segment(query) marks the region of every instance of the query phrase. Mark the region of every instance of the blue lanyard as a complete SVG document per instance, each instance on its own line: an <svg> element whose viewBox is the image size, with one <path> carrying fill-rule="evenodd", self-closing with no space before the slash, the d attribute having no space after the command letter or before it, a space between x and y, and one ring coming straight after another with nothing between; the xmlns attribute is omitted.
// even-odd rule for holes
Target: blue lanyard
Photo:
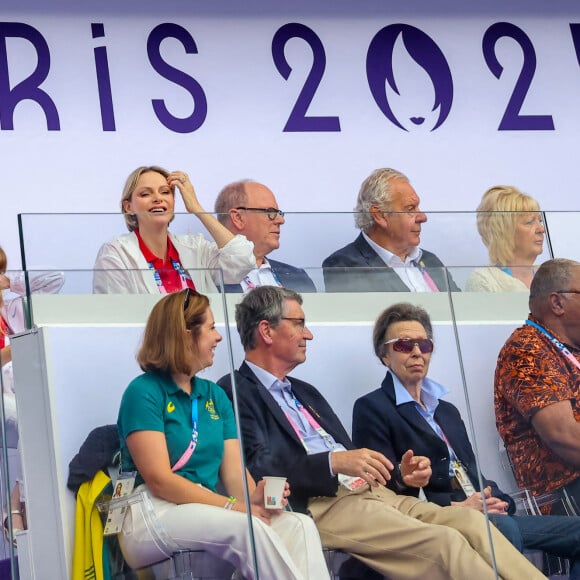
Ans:
<svg viewBox="0 0 580 580"><path fill-rule="evenodd" d="M526 324L534 327L542 333L552 342L565 358L569 360L576 368L580 369L580 362L576 358L564 344L551 334L544 328L533 321L528 319L525 323Z"/></svg>
<svg viewBox="0 0 580 580"><path fill-rule="evenodd" d="M177 271L180 276L182 288L181 289L185 289L189 287L187 280L190 278L185 271L180 263L172 258L172 264L173 268ZM154 277L155 281L160 293L164 294L168 292L167 291L164 286L159 273L157 269L155 269L152 262L148 262L149 269L153 270Z"/></svg>

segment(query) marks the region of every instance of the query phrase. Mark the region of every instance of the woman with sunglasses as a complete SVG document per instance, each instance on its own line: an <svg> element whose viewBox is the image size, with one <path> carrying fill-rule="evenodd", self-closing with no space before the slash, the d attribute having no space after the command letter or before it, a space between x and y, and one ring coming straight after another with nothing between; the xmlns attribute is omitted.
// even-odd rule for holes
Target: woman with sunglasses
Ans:
<svg viewBox="0 0 580 580"><path fill-rule="evenodd" d="M122 193L121 208L129 233L115 238L101 246L94 266L93 289L95 293L168 293L190 288L202 292L217 292L216 285L221 285L220 270L223 270L223 282L228 284L239 283L246 274L256 266L252 243L244 236L233 234L210 213L206 213L199 201L193 186L187 174L181 171L170 172L158 166L142 166L134 170L127 179ZM169 232L169 225L174 220L176 190L181 195L187 212L195 215L213 238L210 242L200 233L195 234L175 235Z"/></svg>
<svg viewBox="0 0 580 580"><path fill-rule="evenodd" d="M221 341L207 297L189 289L163 297L153 308L148 320L137 360L144 373L132 381L123 395L118 420L123 472L137 472L136 489L147 491L158 523L177 548L185 550L205 550L235 565L245 579L255 577L247 512L251 512L260 578L308 579L329 578L317 530L312 520L302 514L266 509L264 502L264 481L256 484L247 470L250 504L244 502L242 461L232 405L220 386L196 374L213 364L215 347ZM166 558L166 553L149 531L141 503L134 503L127 515L118 538L125 558L131 567L138 568ZM225 493L218 491L218 482L222 483Z"/></svg>
<svg viewBox="0 0 580 580"><path fill-rule="evenodd" d="M374 350L381 363L387 367L386 376L380 388L358 399L355 404L353 414L353 440L355 445L368 447L384 453L395 465L401 462L401 467L388 483L399 493L418 497L419 489L404 471L404 464L401 460L404 455L424 456L430 459L432 472L428 485L422 488L428 500L442 506L461 506L483 512L485 503L490 519L518 549L540 549L569 559L573 562L571 578L580 579L580 518L561 516L514 516L515 504L512 498L500 490L495 482L483 478L484 490L480 490L476 460L462 419L455 405L441 399L449 390L427 376L434 346L431 319L422 307L400 302L386 309L376 320L373 333Z"/></svg>

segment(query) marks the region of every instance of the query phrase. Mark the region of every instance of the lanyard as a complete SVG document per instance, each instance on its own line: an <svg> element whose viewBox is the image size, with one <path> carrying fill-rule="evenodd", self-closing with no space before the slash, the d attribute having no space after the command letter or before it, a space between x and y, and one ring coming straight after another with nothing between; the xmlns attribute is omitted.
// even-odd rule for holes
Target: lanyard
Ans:
<svg viewBox="0 0 580 580"><path fill-rule="evenodd" d="M10 332L8 325L5 320L1 315L0 318L0 348L3 348L8 345L9 341L8 340L8 335Z"/></svg>
<svg viewBox="0 0 580 580"><path fill-rule="evenodd" d="M246 275L243 279L243 282L247 285L249 290L252 290L257 287L257 284L252 281L249 276L250 275ZM270 272L273 278L275 283L278 287L282 287L282 285L278 277L272 268L270 266ZM259 267L258 269L258 278L259 276Z"/></svg>
<svg viewBox="0 0 580 580"><path fill-rule="evenodd" d="M172 258L172 264L173 268L177 271L180 277L181 283L181 290L186 289L189 287L188 281L189 277L179 262ZM154 278L157 286L161 294L166 294L167 291L162 281L159 273L157 269L155 269L152 262L148 262L149 269L153 270Z"/></svg>
<svg viewBox="0 0 580 580"><path fill-rule="evenodd" d="M299 411L303 414L309 424L325 442L329 449L334 449L336 445L333 439L315 419L308 410L304 408L304 407L293 394L291 394L295 405ZM310 451L298 427L295 422L289 414L290 413L285 412L285 416L291 425L304 448L309 455Z"/></svg>
<svg viewBox="0 0 580 580"><path fill-rule="evenodd" d="M414 261L414 263L421 273L427 285L431 291L435 292L439 292L439 289L434 281L427 271L424 265L423 261L418 262Z"/></svg>
<svg viewBox="0 0 580 580"><path fill-rule="evenodd" d="M172 468L173 473L184 467L191 457L196 447L198 439L198 399L196 398L192 400L192 408L191 412L192 420L192 431L191 440L188 447L180 458Z"/></svg>
<svg viewBox="0 0 580 580"><path fill-rule="evenodd" d="M534 327L546 336L556 347L566 359L578 369L580 369L580 362L576 358L565 345L552 335L544 328L533 321L528 319L525 323L526 324Z"/></svg>
<svg viewBox="0 0 580 580"><path fill-rule="evenodd" d="M458 461L458 459L448 439L439 423L435 420L434 413L432 414L424 409L417 403L415 403L415 408L429 426L446 445L450 455L449 474L453 476L453 464Z"/></svg>

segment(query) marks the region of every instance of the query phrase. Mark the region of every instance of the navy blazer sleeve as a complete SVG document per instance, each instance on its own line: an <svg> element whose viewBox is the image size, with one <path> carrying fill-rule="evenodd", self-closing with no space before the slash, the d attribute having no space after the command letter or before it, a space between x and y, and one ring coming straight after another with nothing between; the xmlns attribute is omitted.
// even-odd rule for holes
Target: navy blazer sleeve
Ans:
<svg viewBox="0 0 580 580"><path fill-rule="evenodd" d="M338 488L338 478L330 474L329 457L327 452L308 455L287 419L271 395L259 382L248 366L242 365L241 372L236 372L237 397L242 431L243 448L248 468L256 481L267 475L288 477L291 490L290 503L295 510L305 512L309 497L335 495ZM324 398L312 385L291 378L294 394L332 436L348 449L353 447L342 425ZM228 375L217 381L228 393L232 394Z"/></svg>

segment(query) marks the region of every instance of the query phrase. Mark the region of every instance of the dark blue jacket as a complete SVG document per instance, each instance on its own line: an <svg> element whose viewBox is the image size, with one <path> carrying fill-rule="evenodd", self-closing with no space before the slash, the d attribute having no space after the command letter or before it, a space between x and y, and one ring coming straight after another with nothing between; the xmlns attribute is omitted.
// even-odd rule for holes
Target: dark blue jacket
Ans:
<svg viewBox="0 0 580 580"><path fill-rule="evenodd" d="M243 363L235 374L236 390L242 433L243 446L248 469L256 481L267 475L288 477L292 492L289 501L295 511L306 512L309 498L316 496L334 496L338 488L338 478L330 474L328 453L324 452L308 455L290 423L278 404L269 392L259 381L247 364ZM325 430L347 449L354 448L348 435L340 421L328 403L316 388L307 383L288 376L294 395L315 418ZM231 398L232 394L230 375L226 375L217 382Z"/></svg>
<svg viewBox="0 0 580 580"><path fill-rule="evenodd" d="M409 288L405 285L394 269L388 266L367 242L361 233L353 242L338 250L325 259L322 265L326 292L408 292ZM447 291L448 287L452 291L461 291L450 275L448 281L443 264L435 254L422 249L422 263L440 291Z"/></svg>
<svg viewBox="0 0 580 580"><path fill-rule="evenodd" d="M358 399L355 403L353 411L353 440L356 446L369 448L383 453L395 464L399 462L402 456L408 449L412 449L415 455L423 455L431 459L432 476L428 485L423 489L428 500L442 506L449 506L451 501L463 501L466 497L462 490L457 490L452 487L448 469L449 465L449 455L447 445L432 429L411 402L396 406L392 373L388 372L380 388ZM475 458L465 426L457 408L447 401L440 400L435 413L435 419L444 432L457 456L466 468L470 479L477 491L480 491ZM483 478L484 486L490 485L493 496L509 503L509 513L513 513L515 505L510 496L501 491L495 482ZM420 489L411 487L405 487L399 475L393 472L395 477L388 483L390 487L403 494L417 496Z"/></svg>

